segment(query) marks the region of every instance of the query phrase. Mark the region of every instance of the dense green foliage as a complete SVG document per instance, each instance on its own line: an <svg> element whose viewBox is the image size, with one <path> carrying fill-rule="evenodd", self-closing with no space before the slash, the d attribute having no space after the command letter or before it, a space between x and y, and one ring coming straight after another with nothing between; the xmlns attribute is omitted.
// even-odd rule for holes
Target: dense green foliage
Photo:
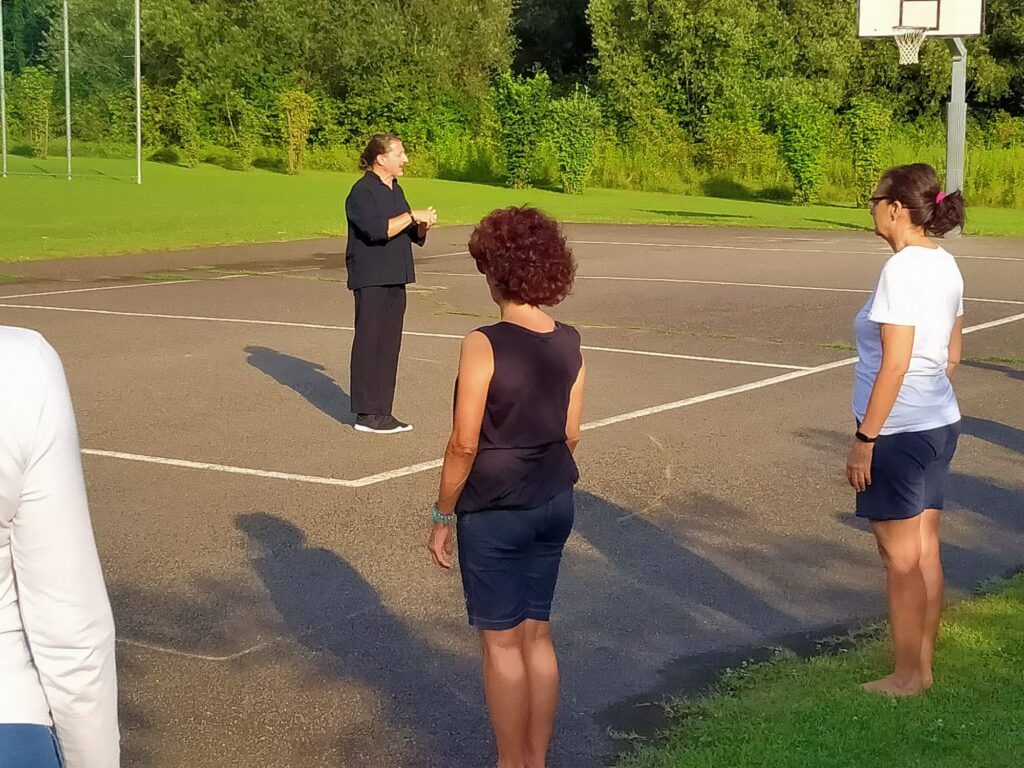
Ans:
<svg viewBox="0 0 1024 768"><path fill-rule="evenodd" d="M553 101L550 111L551 140L555 151L563 192L582 195L590 177L594 166L597 135L601 118L598 101L585 92L577 90L569 96Z"/></svg>
<svg viewBox="0 0 1024 768"><path fill-rule="evenodd" d="M33 156L45 159L48 155L48 149L52 108L52 95L54 87L54 79L44 68L37 66L24 67L12 90L12 102L15 107L12 116L19 121L30 144Z"/></svg>
<svg viewBox="0 0 1024 768"><path fill-rule="evenodd" d="M851 101L850 108L846 115L847 129L852 152L858 203L865 203L870 196L884 169L881 152L886 132L889 127L891 118L889 110L881 104L868 97L857 97Z"/></svg>
<svg viewBox="0 0 1024 768"><path fill-rule="evenodd" d="M531 78L522 78L503 73L496 78L494 89L494 102L500 126L500 144L510 186L520 188L528 186L531 168L544 127L548 118L550 107L551 83L547 75L542 73Z"/></svg>
<svg viewBox="0 0 1024 768"><path fill-rule="evenodd" d="M550 139L558 132L525 105L509 110L510 84L547 82L554 102L582 87L597 101L601 120L594 142L593 183L656 189L804 197L806 182L791 174L783 153L789 105L806 96L832 115L819 194L860 195L871 173L890 157L925 133L936 140L926 151L936 152L949 84L949 56L942 41L926 41L919 66L900 67L891 41L862 41L856 38L856 4L850 0L223 0L143 0L144 138L149 154L191 165L212 160L231 167L350 169L367 135L378 130L396 131L412 149L412 174L571 188L578 183L562 177L565 151ZM1016 153L1024 144L1024 0L987 0L986 36L968 42L971 148L967 172L986 203L1020 205L1020 161L989 163L993 172L974 175L981 150ZM133 133L131 0L71 0L73 135L86 143L129 146ZM63 120L50 120L42 136L21 82L40 66L51 74L51 114L61 115L63 71L59 0L3 0L14 145L30 151L63 134ZM285 93L307 95L308 132L289 130ZM868 100L892 116L892 125L879 131L859 106ZM846 171L832 166L832 158L842 158ZM509 138L523 139L512 152Z"/></svg>
<svg viewBox="0 0 1024 768"><path fill-rule="evenodd" d="M821 103L809 96L805 95L791 100L780 110L779 119L781 145L783 157L793 179L796 201L807 204L816 198L817 191L824 175L825 156L832 127L831 115Z"/></svg>

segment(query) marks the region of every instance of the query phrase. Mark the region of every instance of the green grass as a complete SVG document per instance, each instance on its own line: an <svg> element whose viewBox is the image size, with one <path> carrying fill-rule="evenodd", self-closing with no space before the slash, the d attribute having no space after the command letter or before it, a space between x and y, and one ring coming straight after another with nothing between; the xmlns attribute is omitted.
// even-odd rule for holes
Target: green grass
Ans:
<svg viewBox="0 0 1024 768"><path fill-rule="evenodd" d="M1024 356L974 356L966 358L968 362L972 362L995 363L1008 365L1018 367L1024 367Z"/></svg>
<svg viewBox="0 0 1024 768"><path fill-rule="evenodd" d="M667 705L675 719L658 744L639 748L620 763L631 768L754 768L862 768L866 766L920 766L930 768L1017 768L1024 764L1024 671L1024 575L996 584L994 594L965 600L948 610L937 651L936 685L923 696L898 701L860 691L857 684L889 672L889 646L882 638L867 640L846 652L804 660L785 658L726 674L718 693L697 701L678 700Z"/></svg>
<svg viewBox="0 0 1024 768"><path fill-rule="evenodd" d="M822 348L843 351L856 351L856 347L854 345L844 342L831 342L818 345Z"/></svg>
<svg viewBox="0 0 1024 768"><path fill-rule="evenodd" d="M156 273L151 273L140 276L145 280L156 282L165 282L188 281L194 280L196 277L185 272L160 272Z"/></svg>
<svg viewBox="0 0 1024 768"><path fill-rule="evenodd" d="M158 163L145 163L141 187L129 181L135 165L125 160L75 159L75 171L81 176L70 182L63 178L63 157L41 161L14 156L8 159L11 172L49 171L57 177L11 176L0 181L0 262L56 257L123 253L229 243L277 241L343 234L344 225L343 202L355 174L310 172L295 177L259 170L236 172L205 164L192 170ZM496 207L529 203L540 207L563 221L714 225L819 229L863 229L869 221L867 211L849 206L800 206L661 193L595 189L580 197L543 190L512 190L501 187L411 177L402 182L413 205L433 205L439 209L442 225L471 224ZM1024 220L1019 211L971 208L970 234L1024 235Z"/></svg>

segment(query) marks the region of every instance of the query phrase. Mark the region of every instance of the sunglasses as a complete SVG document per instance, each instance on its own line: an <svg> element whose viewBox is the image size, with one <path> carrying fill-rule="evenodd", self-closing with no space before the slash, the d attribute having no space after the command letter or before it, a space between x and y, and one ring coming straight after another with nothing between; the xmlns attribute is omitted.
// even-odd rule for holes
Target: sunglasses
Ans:
<svg viewBox="0 0 1024 768"><path fill-rule="evenodd" d="M868 198L869 206L869 210L873 212L878 203L880 202L889 200L889 198L885 196L873 196Z"/></svg>

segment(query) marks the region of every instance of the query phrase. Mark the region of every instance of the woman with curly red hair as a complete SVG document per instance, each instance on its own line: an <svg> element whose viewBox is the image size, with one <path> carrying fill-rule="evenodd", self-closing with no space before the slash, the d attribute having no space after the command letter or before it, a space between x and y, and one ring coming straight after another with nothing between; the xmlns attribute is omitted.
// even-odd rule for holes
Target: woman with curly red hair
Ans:
<svg viewBox="0 0 1024 768"><path fill-rule="evenodd" d="M557 305L569 294L575 274L575 261L556 222L534 208L499 209L484 219L473 232L468 247L500 311L500 322L473 331L464 339L456 384L453 429L446 449L429 548L437 565L452 569L453 523L457 528L460 567L470 624L480 632L485 693L496 738L499 768L541 768L545 761L557 708L559 673L549 628L550 611L563 549L574 520L573 488L579 477L572 453L579 442L585 371L577 329L553 320L541 307Z"/></svg>

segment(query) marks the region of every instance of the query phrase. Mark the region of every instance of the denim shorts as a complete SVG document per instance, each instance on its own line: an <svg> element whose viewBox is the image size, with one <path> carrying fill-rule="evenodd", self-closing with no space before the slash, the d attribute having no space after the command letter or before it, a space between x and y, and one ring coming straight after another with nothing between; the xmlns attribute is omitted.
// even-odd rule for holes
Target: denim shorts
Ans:
<svg viewBox="0 0 1024 768"><path fill-rule="evenodd" d="M923 431L899 433L879 436L874 445L871 468L871 484L856 496L856 516L876 520L889 520L910 519L922 513L926 509L943 509L950 465L956 450L960 431L960 421L950 425Z"/></svg>
<svg viewBox="0 0 1024 768"><path fill-rule="evenodd" d="M470 625L480 630L505 630L513 628L526 619L548 622L564 545L571 531L574 519L574 499L572 489L568 489L537 508L512 510L487 510L459 515L457 522L458 554Z"/></svg>
<svg viewBox="0 0 1024 768"><path fill-rule="evenodd" d="M44 725L34 724L0 724L0 768L62 768L63 764L59 746L53 728Z"/></svg>

